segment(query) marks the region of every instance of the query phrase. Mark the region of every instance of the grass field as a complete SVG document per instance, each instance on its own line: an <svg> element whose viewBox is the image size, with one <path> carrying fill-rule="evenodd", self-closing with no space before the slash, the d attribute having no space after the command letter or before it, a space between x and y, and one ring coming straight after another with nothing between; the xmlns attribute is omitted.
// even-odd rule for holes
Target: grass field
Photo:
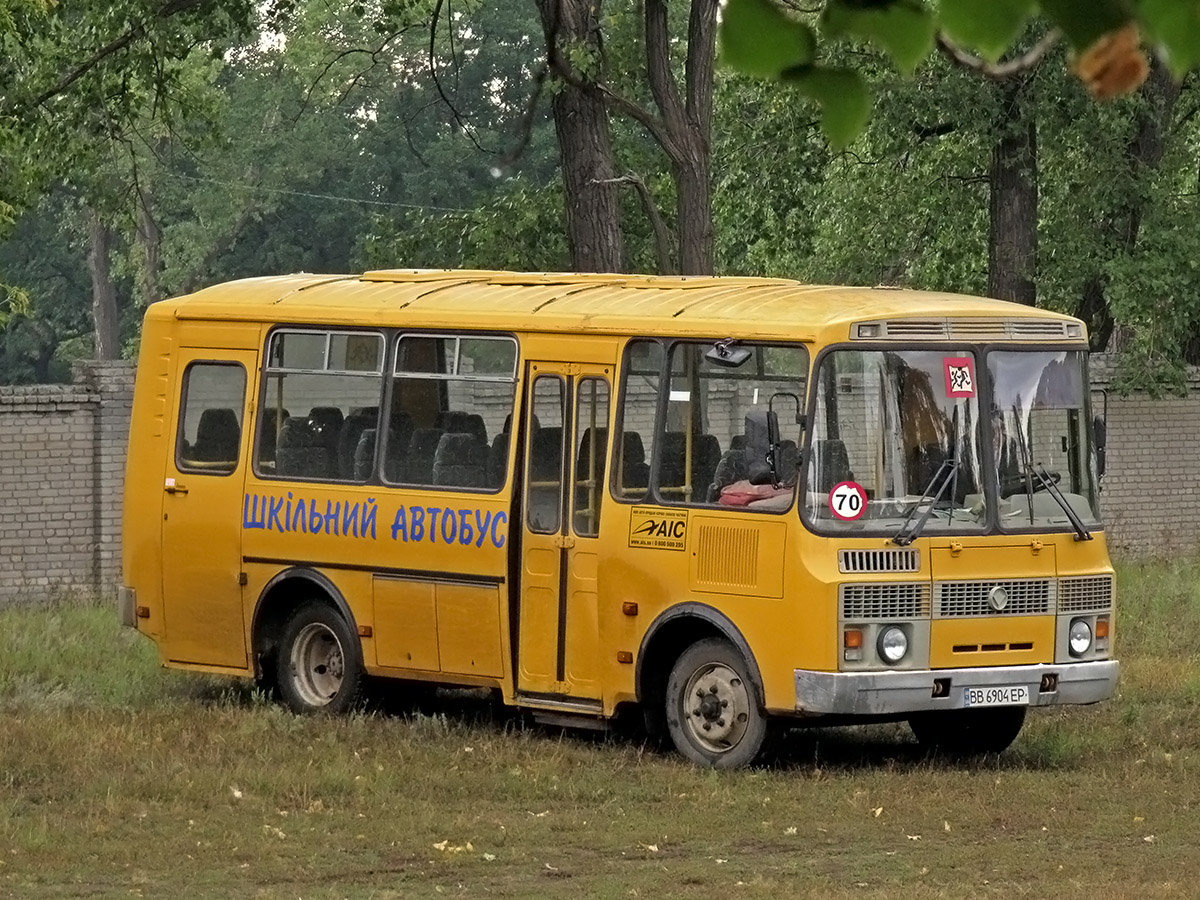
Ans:
<svg viewBox="0 0 1200 900"><path fill-rule="evenodd" d="M112 897L383 898L444 896L650 898L1013 898L1195 897L1200 891L1200 561L1122 565L1119 577L1118 653L1124 665L1120 698L1098 707L1034 712L1012 751L968 766L924 758L903 727L802 731L791 735L770 767L733 773L705 772L625 738L597 738L528 726L472 697L447 694L428 715L360 714L345 719L297 718L237 682L160 670L150 642L118 628L111 608L68 600L0 610L0 897Z"/></svg>

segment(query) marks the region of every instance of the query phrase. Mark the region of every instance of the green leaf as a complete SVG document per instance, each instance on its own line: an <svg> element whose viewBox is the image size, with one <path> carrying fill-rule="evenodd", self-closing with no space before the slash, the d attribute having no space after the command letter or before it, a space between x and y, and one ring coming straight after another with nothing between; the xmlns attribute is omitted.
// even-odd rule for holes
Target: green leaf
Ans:
<svg viewBox="0 0 1200 900"><path fill-rule="evenodd" d="M1128 0L1048 0L1042 0L1042 7L1045 14L1063 32L1072 48L1077 52L1085 51L1104 35L1119 29L1133 19L1133 12Z"/></svg>
<svg viewBox="0 0 1200 900"><path fill-rule="evenodd" d="M843 149L861 133L870 117L872 102L870 91L860 74L853 69L815 66L810 65L791 70L784 75L785 80L820 105L822 113L822 128L834 151Z"/></svg>
<svg viewBox="0 0 1200 900"><path fill-rule="evenodd" d="M940 7L941 26L946 35L956 43L976 49L987 59L993 62L997 61L1021 33L1027 20L1034 10L1034 0L941 0Z"/></svg>
<svg viewBox="0 0 1200 900"><path fill-rule="evenodd" d="M889 54L899 70L910 76L919 63L926 58L933 46L936 26L932 12L919 0L899 0L868 6L857 0L830 0L823 13L821 22L823 30L833 39L849 34L856 34L870 39Z"/></svg>
<svg viewBox="0 0 1200 900"><path fill-rule="evenodd" d="M1141 0L1140 13L1142 21L1151 37L1165 49L1164 60L1176 78L1182 78L1187 71L1200 64L1200 2L1196 0Z"/></svg>
<svg viewBox="0 0 1200 900"><path fill-rule="evenodd" d="M719 34L720 54L722 62L746 74L769 78L779 78L786 70L811 63L817 46L815 38L807 25L792 18L770 0L729 0L723 11Z"/></svg>

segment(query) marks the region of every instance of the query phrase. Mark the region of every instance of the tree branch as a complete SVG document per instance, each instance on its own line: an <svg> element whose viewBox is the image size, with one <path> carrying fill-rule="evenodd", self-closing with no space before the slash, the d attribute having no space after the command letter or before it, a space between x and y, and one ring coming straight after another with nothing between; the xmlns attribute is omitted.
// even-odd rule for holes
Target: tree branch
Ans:
<svg viewBox="0 0 1200 900"><path fill-rule="evenodd" d="M940 51L955 64L993 79L1000 80L1031 70L1055 47L1061 38L1061 32L1053 28L1025 54L1005 62L992 64L967 52L952 42L940 32L937 37L937 44Z"/></svg>
<svg viewBox="0 0 1200 900"><path fill-rule="evenodd" d="M457 108L444 91L437 69L435 49L436 34L442 8L446 0L437 0L432 17L429 34L428 55L429 71L438 94L462 132L476 149L483 153L490 155L497 155L497 151L484 148L476 139L469 124L462 117ZM453 55L453 19L449 18L451 45Z"/></svg>
<svg viewBox="0 0 1200 900"><path fill-rule="evenodd" d="M683 107L671 69L670 58L671 46L668 31L666 0L644 0L644 25L647 77L652 96L669 133L678 133L683 127Z"/></svg>
<svg viewBox="0 0 1200 900"><path fill-rule="evenodd" d="M126 32L94 52L89 58L69 72L54 85L33 98L30 103L31 106L40 106L63 92L107 58L119 52L145 35L147 30L147 22L141 22L129 28ZM206 0L168 0L153 17L158 20L165 20L177 14L201 6Z"/></svg>
<svg viewBox="0 0 1200 900"><path fill-rule="evenodd" d="M602 92L606 99L648 131L653 139L662 146L665 152L674 159L678 152L664 122L655 116L643 107L613 90L603 83L595 85Z"/></svg>
<svg viewBox="0 0 1200 900"><path fill-rule="evenodd" d="M677 269L674 262L674 241L672 233L650 191L643 179L631 172L623 176L594 181L598 184L632 185L637 193L655 234L656 260L659 274L675 274Z"/></svg>
<svg viewBox="0 0 1200 900"><path fill-rule="evenodd" d="M530 95L518 126L517 143L499 162L500 167L512 166L520 157L528 146L532 138L533 124L536 112L549 70L549 61L543 63L534 76L534 88Z"/></svg>
<svg viewBox="0 0 1200 900"><path fill-rule="evenodd" d="M718 0L693 0L690 14L685 79L687 96L686 111L693 128L698 128L707 134L711 123L712 111L717 19Z"/></svg>

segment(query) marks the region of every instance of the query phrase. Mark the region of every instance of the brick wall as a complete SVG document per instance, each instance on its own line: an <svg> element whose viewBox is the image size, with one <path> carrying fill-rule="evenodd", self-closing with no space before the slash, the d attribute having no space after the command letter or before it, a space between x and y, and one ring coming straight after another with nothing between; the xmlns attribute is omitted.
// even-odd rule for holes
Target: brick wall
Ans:
<svg viewBox="0 0 1200 900"><path fill-rule="evenodd" d="M1190 552L1200 547L1200 368L1190 371L1187 397L1159 399L1137 394L1122 397L1111 389L1113 369L1102 355L1092 359L1092 395L1094 412L1107 418L1107 469L1102 481L1101 506L1111 548L1132 554L1161 555Z"/></svg>
<svg viewBox="0 0 1200 900"><path fill-rule="evenodd" d="M78 369L72 385L0 387L0 603L27 595L44 596L47 590L106 590L120 578L120 517L125 452L132 397L133 363L88 363Z"/></svg>

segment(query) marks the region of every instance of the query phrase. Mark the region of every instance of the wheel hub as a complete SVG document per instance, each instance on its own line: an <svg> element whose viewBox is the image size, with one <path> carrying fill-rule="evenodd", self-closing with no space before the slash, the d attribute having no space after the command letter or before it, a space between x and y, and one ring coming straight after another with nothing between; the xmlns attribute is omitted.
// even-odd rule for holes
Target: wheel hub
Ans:
<svg viewBox="0 0 1200 900"><path fill-rule="evenodd" d="M735 670L722 664L709 664L698 669L689 680L685 697L684 720L689 733L697 743L712 752L722 752L732 749L743 737L748 726L750 697L744 682Z"/></svg>
<svg viewBox="0 0 1200 900"><path fill-rule="evenodd" d="M342 685L345 671L345 661L342 647L335 633L324 624L312 623L301 630L294 643L291 658L294 683L297 690L306 703L314 707L325 706L336 696Z"/></svg>

